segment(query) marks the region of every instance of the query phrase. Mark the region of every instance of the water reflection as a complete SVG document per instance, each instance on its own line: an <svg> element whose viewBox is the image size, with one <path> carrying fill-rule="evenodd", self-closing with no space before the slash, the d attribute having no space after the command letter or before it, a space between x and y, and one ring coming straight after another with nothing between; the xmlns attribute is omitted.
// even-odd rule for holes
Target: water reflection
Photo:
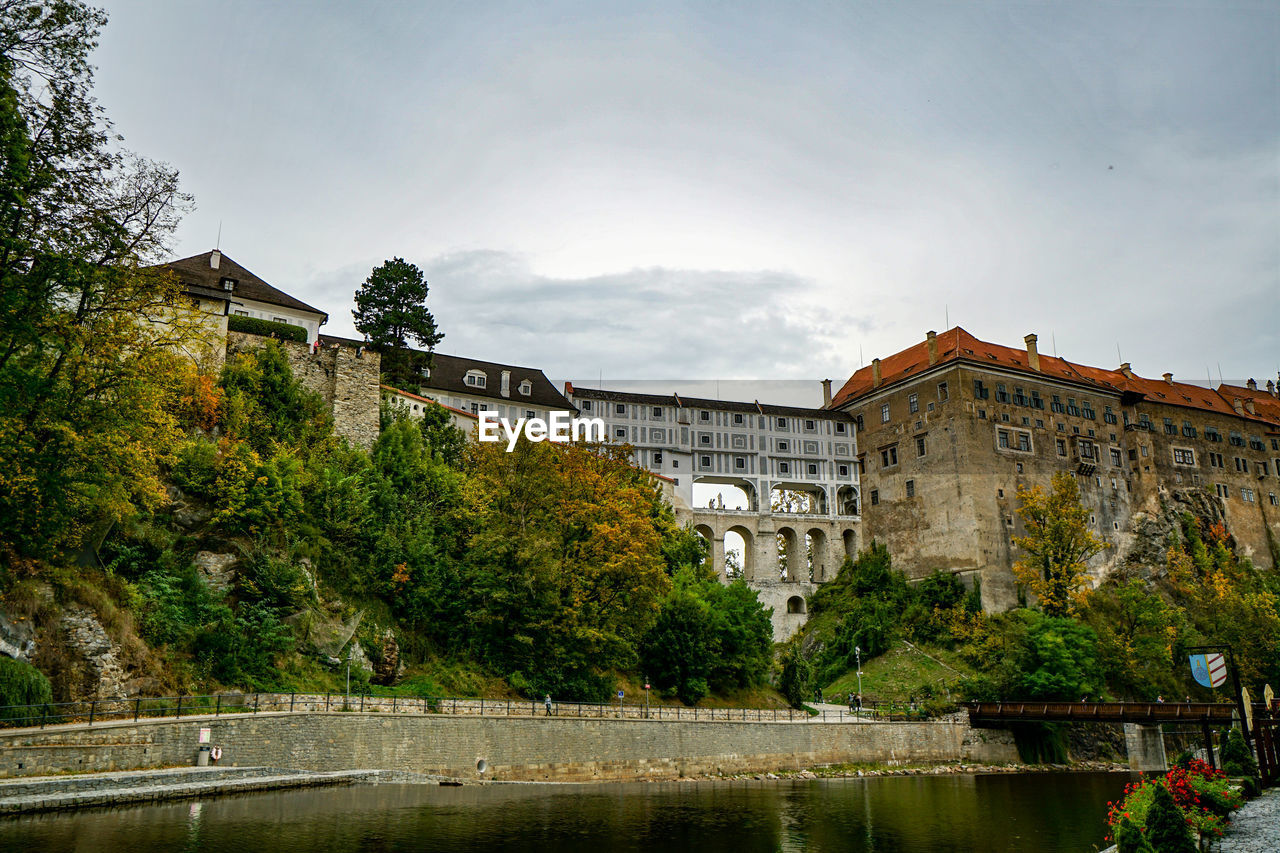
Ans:
<svg viewBox="0 0 1280 853"><path fill-rule="evenodd" d="M1130 777L1126 774L1039 774L762 782L670 783L578 786L510 785L439 788L431 786L358 786L226 797L194 802L14 818L0 821L0 851L102 853L127 850L214 853L447 850L470 851L517 850L525 851L602 850L749 853L764 851L1083 851L1102 844L1104 802L1117 796Z"/></svg>

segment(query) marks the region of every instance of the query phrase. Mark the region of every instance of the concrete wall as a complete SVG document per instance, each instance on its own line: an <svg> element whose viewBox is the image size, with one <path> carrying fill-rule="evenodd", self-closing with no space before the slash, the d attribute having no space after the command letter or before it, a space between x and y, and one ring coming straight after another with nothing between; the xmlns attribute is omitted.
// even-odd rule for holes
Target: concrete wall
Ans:
<svg viewBox="0 0 1280 853"><path fill-rule="evenodd" d="M319 394L331 408L337 433L347 438L353 445L366 449L372 446L379 433L380 379L380 356L375 351L335 345L313 352L311 347L294 341L276 341L287 356L294 374L305 387ZM267 339L260 336L230 331L227 335L227 354L261 348Z"/></svg>
<svg viewBox="0 0 1280 853"><path fill-rule="evenodd" d="M212 728L212 743L225 750L221 764L320 770L345 769L392 769L473 778L568 781L658 779L722 772L759 772L834 763L967 762L1002 763L1018 760L1008 733L973 729L958 723L680 722L646 720L421 716L335 712L307 714L283 714L120 723L0 732L0 776L28 776L67 772L120 770L193 764L201 727Z"/></svg>

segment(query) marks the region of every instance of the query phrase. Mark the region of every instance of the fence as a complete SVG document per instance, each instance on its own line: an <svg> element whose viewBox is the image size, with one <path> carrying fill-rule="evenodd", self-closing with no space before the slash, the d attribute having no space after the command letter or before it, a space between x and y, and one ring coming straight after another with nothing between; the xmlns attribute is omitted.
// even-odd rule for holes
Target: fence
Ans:
<svg viewBox="0 0 1280 853"><path fill-rule="evenodd" d="M32 705L0 706L0 728L106 722L232 714L344 712L407 714L437 714L502 717L555 717L641 719L668 721L790 722L810 721L847 722L924 719L924 713L902 703L877 703L865 706L859 711L822 711L815 715L792 709L706 708L641 704L553 702L549 711L543 701L446 697L381 696L323 693L228 694L96 700Z"/></svg>

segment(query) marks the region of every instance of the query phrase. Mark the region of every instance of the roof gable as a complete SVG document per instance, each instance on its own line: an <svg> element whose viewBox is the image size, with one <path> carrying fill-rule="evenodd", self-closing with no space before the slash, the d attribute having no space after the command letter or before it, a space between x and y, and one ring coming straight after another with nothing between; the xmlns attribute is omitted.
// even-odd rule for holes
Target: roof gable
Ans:
<svg viewBox="0 0 1280 853"><path fill-rule="evenodd" d="M222 280L229 278L235 281L232 296L314 314L321 318L321 323L327 322L328 314L276 288L230 258L225 253L221 253L217 269L210 266L214 251L202 254L158 265L172 270L177 274L181 283L210 289L222 290Z"/></svg>

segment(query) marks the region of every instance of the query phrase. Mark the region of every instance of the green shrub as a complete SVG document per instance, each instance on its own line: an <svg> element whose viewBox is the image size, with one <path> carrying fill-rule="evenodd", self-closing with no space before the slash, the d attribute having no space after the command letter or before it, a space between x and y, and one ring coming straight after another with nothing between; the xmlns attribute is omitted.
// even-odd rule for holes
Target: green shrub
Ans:
<svg viewBox="0 0 1280 853"><path fill-rule="evenodd" d="M1121 820L1115 831L1114 839L1118 853L1155 853L1147 839L1141 827L1130 818L1126 817Z"/></svg>
<svg viewBox="0 0 1280 853"><path fill-rule="evenodd" d="M11 706L34 706L52 702L51 686L47 678L31 664L11 658L0 656L0 705L7 706L0 710L0 719L19 724L35 722L40 715L40 710Z"/></svg>
<svg viewBox="0 0 1280 853"><path fill-rule="evenodd" d="M793 708L800 708L805 698L809 693L813 672L811 664L804 657L798 642L794 641L786 646L781 658L782 668L779 680L778 688Z"/></svg>
<svg viewBox="0 0 1280 853"><path fill-rule="evenodd" d="M308 333L306 328L286 323L271 321L258 318L233 315L228 318L228 331L239 332L280 339L308 343Z"/></svg>
<svg viewBox="0 0 1280 853"><path fill-rule="evenodd" d="M1220 757L1223 770L1230 776L1248 776L1257 774L1256 763L1239 729L1232 728L1223 741L1220 750Z"/></svg>
<svg viewBox="0 0 1280 853"><path fill-rule="evenodd" d="M1164 784L1157 783L1152 785L1152 801L1146 817L1146 834L1152 848L1159 853L1197 853L1197 845L1193 839L1183 811L1179 809L1170 792Z"/></svg>

